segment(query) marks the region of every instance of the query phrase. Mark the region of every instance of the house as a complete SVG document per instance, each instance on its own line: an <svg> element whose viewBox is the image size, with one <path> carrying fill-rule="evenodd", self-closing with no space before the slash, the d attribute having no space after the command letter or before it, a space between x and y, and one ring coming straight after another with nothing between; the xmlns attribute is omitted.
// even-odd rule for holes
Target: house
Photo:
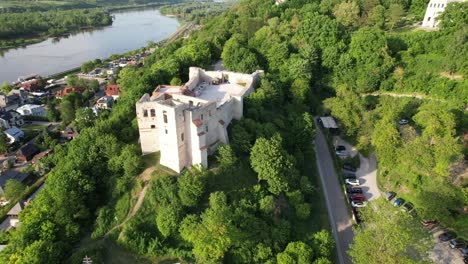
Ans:
<svg viewBox="0 0 468 264"><path fill-rule="evenodd" d="M39 105L27 104L17 108L16 111L22 115L23 116L32 116L45 117L46 115L46 110L41 106Z"/></svg>
<svg viewBox="0 0 468 264"><path fill-rule="evenodd" d="M28 177L29 175L30 174L20 172L15 170L8 170L6 171L0 171L0 194L3 195L4 193L6 182L9 180L16 180L22 183L24 183Z"/></svg>
<svg viewBox="0 0 468 264"><path fill-rule="evenodd" d="M61 138L69 140L75 139L78 135L77 131L75 131L71 125L69 125L64 129L66 130L61 131Z"/></svg>
<svg viewBox="0 0 468 264"><path fill-rule="evenodd" d="M30 161L34 158L34 156L40 152L40 150L36 145L32 143L28 143L20 148L16 153L17 158L18 160L23 162Z"/></svg>
<svg viewBox="0 0 468 264"><path fill-rule="evenodd" d="M437 18L441 13L443 13L448 4L452 2L464 2L464 0L430 0L427 7L425 14L424 19L422 23L422 27L425 28L432 29L437 28L439 22Z"/></svg>
<svg viewBox="0 0 468 264"><path fill-rule="evenodd" d="M12 95L7 95L2 92L0 92L0 109L2 109L4 111L13 110L17 108L20 104L21 101L20 100L19 96L14 94Z"/></svg>
<svg viewBox="0 0 468 264"><path fill-rule="evenodd" d="M40 85L38 80L36 79L34 79L29 81L23 82L20 85L20 87L23 89L29 92L33 92L41 90L43 87Z"/></svg>
<svg viewBox="0 0 468 264"><path fill-rule="evenodd" d="M85 90L84 88L78 87L65 87L64 89L57 92L56 91L55 97L60 99L68 95L73 92L83 93Z"/></svg>
<svg viewBox="0 0 468 264"><path fill-rule="evenodd" d="M116 100L120 97L120 93L121 93L118 85L107 85L105 88L105 92L106 96L111 96Z"/></svg>
<svg viewBox="0 0 468 264"><path fill-rule="evenodd" d="M104 96L100 98L99 98L96 103L95 106L96 109L100 109L111 110L111 108L113 104L114 100L112 96Z"/></svg>
<svg viewBox="0 0 468 264"><path fill-rule="evenodd" d="M31 162L33 163L31 164L36 164L41 159L47 156L54 151L50 149L46 149L48 150L43 151L36 155L34 157Z"/></svg>
<svg viewBox="0 0 468 264"><path fill-rule="evenodd" d="M13 227L17 227L20 221L19 220L19 215L25 207L26 207L27 203L26 201L20 201L11 208L7 215L10 219L10 226Z"/></svg>
<svg viewBox="0 0 468 264"><path fill-rule="evenodd" d="M23 117L17 112L14 110L7 110L9 111L1 112L0 115L0 124L4 129L8 129L14 126L19 127L21 127L24 123Z"/></svg>
<svg viewBox="0 0 468 264"><path fill-rule="evenodd" d="M4 131L3 133L5 133L7 137L10 144L15 143L13 142L18 142L23 136L24 138L24 132L15 126L12 127Z"/></svg>
<svg viewBox="0 0 468 264"><path fill-rule="evenodd" d="M243 98L254 91L254 87L263 71L257 71L252 74L246 74L223 71L208 71L195 67L189 67L189 80L184 86L158 86L151 95L145 93L136 104L136 108L141 147L144 154L160 151L161 155L160 163L179 173L185 167L198 164L208 167L207 156L215 151L219 144L228 143L227 127L233 119L241 119L243 115Z"/></svg>
<svg viewBox="0 0 468 264"><path fill-rule="evenodd" d="M21 88L19 89L12 89L8 94L8 96L12 96L10 98L10 100L18 100L18 104L21 105L25 103L28 99L28 92L25 90Z"/></svg>
<svg viewBox="0 0 468 264"><path fill-rule="evenodd" d="M278 5L279 5L283 3L287 1L285 0L275 0L275 4Z"/></svg>

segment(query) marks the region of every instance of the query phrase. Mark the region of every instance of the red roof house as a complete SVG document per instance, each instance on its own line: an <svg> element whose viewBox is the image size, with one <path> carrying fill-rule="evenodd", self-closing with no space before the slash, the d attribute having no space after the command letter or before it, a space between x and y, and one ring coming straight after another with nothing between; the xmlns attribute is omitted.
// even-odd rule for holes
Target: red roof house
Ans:
<svg viewBox="0 0 468 264"><path fill-rule="evenodd" d="M105 89L105 93L107 96L111 96L115 99L114 100L118 98L119 97L121 93L118 85L107 85Z"/></svg>
<svg viewBox="0 0 468 264"><path fill-rule="evenodd" d="M55 97L58 98L63 98L64 96L68 95L73 92L76 92L81 93L85 91L85 89L80 87L66 87L62 90L57 92L56 93Z"/></svg>

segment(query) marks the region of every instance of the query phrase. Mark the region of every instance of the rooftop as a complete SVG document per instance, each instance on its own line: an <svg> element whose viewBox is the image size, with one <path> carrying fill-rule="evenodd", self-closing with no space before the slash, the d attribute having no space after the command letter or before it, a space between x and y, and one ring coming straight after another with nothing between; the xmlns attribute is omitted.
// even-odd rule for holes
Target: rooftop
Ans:
<svg viewBox="0 0 468 264"><path fill-rule="evenodd" d="M241 96L244 91L245 87L241 85L237 84L232 84L229 82L217 85L212 84L210 85L202 83L194 89L198 98L209 101L215 101L217 104L217 108L223 104L231 98L231 96Z"/></svg>

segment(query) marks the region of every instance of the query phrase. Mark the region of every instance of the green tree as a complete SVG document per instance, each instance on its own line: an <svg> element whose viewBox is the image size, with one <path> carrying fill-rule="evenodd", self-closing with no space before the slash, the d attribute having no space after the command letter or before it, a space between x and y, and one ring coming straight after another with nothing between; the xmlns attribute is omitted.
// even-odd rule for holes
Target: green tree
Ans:
<svg viewBox="0 0 468 264"><path fill-rule="evenodd" d="M269 191L277 195L288 190L297 180L297 173L294 168L294 159L282 147L282 140L281 135L277 134L270 139L258 138L256 141L251 151L250 159L252 167L257 174L259 180L266 180L269 186Z"/></svg>
<svg viewBox="0 0 468 264"><path fill-rule="evenodd" d="M370 12L368 18L368 24L374 26L375 26L380 29L383 29L385 25L386 15L386 11L385 7L381 5L376 5Z"/></svg>
<svg viewBox="0 0 468 264"><path fill-rule="evenodd" d="M0 153L6 153L8 150L8 141L6 135L4 133L0 133Z"/></svg>
<svg viewBox="0 0 468 264"><path fill-rule="evenodd" d="M4 82L1 87L1 91L2 91L6 94L8 94L14 87L7 82Z"/></svg>
<svg viewBox="0 0 468 264"><path fill-rule="evenodd" d="M83 63L81 67L81 72L86 73L90 72L90 71L94 70L95 67L95 63L94 65L93 61L90 61Z"/></svg>
<svg viewBox="0 0 468 264"><path fill-rule="evenodd" d="M57 109L55 104L51 102L48 102L47 105L47 111L46 116L49 121L53 122L57 122L60 118L60 113Z"/></svg>
<svg viewBox="0 0 468 264"><path fill-rule="evenodd" d="M390 29L393 29L398 23L405 13L403 7L399 4L391 4L388 10L389 15L388 15L390 27Z"/></svg>
<svg viewBox="0 0 468 264"><path fill-rule="evenodd" d="M192 167L192 171L183 173L178 179L178 194L181 201L184 206L191 207L197 205L203 194L205 190L205 185L204 174L207 172L201 168Z"/></svg>
<svg viewBox="0 0 468 264"><path fill-rule="evenodd" d="M349 2L343 2L339 4L336 5L333 9L333 15L336 17L337 21L347 27L354 27L358 25L359 21L359 15L360 11L359 6L356 1L353 1Z"/></svg>
<svg viewBox="0 0 468 264"><path fill-rule="evenodd" d="M181 206L176 206L172 204L168 204L159 208L158 213L156 219L157 226L163 237L167 237L176 232L182 217Z"/></svg>
<svg viewBox="0 0 468 264"><path fill-rule="evenodd" d="M75 118L73 122L73 127L79 131L85 128L89 127L93 125L96 119L96 116L93 111L89 108L81 108L76 111Z"/></svg>
<svg viewBox="0 0 468 264"><path fill-rule="evenodd" d="M4 193L5 197L9 200L12 200L17 198L20 197L26 188L26 186L22 183L14 179L9 179L8 181L7 179L4 189Z"/></svg>
<svg viewBox="0 0 468 264"><path fill-rule="evenodd" d="M367 225L356 228L354 242L351 244L349 253L354 263L358 264L365 263L417 263L413 258L420 258L425 255L432 243L428 233L422 227L418 222L407 213L403 212L392 207L391 204L382 199L373 202L373 206L369 206L360 211L361 216Z"/></svg>
<svg viewBox="0 0 468 264"><path fill-rule="evenodd" d="M230 170L234 169L234 165L238 162L238 159L233 149L232 149L231 145L223 145L218 148L217 160L219 163L220 167L226 170Z"/></svg>
<svg viewBox="0 0 468 264"><path fill-rule="evenodd" d="M291 264L295 263L300 264L305 264L312 263L314 257L312 248L308 245L301 241L296 242L290 242L287 246L285 250L277 255L277 260L278 264Z"/></svg>

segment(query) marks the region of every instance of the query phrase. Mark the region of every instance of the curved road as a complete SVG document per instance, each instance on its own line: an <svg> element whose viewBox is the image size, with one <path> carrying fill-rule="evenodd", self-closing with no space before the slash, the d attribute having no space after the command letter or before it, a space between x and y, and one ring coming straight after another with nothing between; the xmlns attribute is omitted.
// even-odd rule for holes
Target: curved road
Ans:
<svg viewBox="0 0 468 264"><path fill-rule="evenodd" d="M352 222L346 204L346 199L341 188L327 143L323 134L320 128L317 124L315 144L316 160L327 206L329 218L331 222L332 230L335 239L339 261L342 264L351 264L352 262L350 257L347 253L349 246L352 242L354 236L352 228Z"/></svg>

